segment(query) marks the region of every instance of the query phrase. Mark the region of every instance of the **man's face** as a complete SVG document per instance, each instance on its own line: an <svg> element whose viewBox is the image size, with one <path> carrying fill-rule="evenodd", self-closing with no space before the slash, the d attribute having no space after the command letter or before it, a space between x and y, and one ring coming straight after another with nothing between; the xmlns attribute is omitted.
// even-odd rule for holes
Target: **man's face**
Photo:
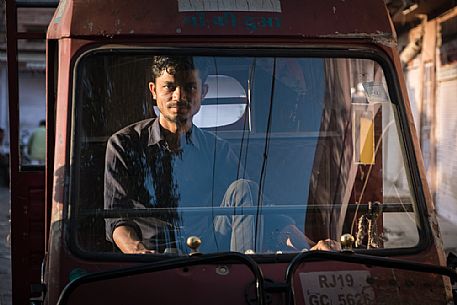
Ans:
<svg viewBox="0 0 457 305"><path fill-rule="evenodd" d="M207 85L203 86L197 70L177 71L173 75L163 70L161 75L155 78L155 82L149 82L149 88L156 102L161 114L160 118L160 122L163 127L173 132L184 127L190 128L192 123L192 118L200 109L202 98L207 94Z"/></svg>

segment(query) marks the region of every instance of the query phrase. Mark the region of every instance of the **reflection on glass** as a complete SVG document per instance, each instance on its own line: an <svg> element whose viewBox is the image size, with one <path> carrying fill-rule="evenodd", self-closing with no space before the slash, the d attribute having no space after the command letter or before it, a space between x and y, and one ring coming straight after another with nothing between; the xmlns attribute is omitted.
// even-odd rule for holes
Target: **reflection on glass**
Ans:
<svg viewBox="0 0 457 305"><path fill-rule="evenodd" d="M247 105L247 99L246 92L242 85L234 78L226 75L209 75L206 82L208 86L208 92L202 101L202 105L200 111L193 117L193 121L196 126L202 128L211 128L230 125L233 124L241 119L245 113Z"/></svg>
<svg viewBox="0 0 457 305"><path fill-rule="evenodd" d="M305 249L337 249L340 236L348 232L358 239L358 249L413 247L419 242L415 212L415 202L408 184L397 128L395 110L389 99L382 70L376 62L366 59L329 58L182 56L184 62L175 66L157 67L151 62L160 62L154 52L142 54L123 52L92 52L81 59L76 67L75 92L75 110L74 161L72 190L75 194L73 219L75 241L84 252L147 253L181 255L189 253L186 241L189 236L199 236L203 242L199 249L203 253L232 251L262 254L296 253ZM135 238L133 243L122 243L114 233L119 228Z"/></svg>

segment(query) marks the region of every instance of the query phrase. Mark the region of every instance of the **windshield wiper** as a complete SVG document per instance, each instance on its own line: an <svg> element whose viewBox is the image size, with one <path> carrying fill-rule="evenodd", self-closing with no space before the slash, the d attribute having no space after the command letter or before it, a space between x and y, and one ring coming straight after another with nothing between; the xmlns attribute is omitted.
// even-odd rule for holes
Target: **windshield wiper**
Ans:
<svg viewBox="0 0 457 305"><path fill-rule="evenodd" d="M255 278L256 297L258 301L258 304L265 305L267 289L263 275L257 263L249 256L241 253L233 252L224 253L208 254L196 256L175 258L138 266L88 274L82 276L72 281L66 285L59 297L57 305L62 305L66 304L75 290L82 285L135 275L162 271L172 269L192 266L204 264L225 263L232 261L241 263L247 266L251 271ZM428 264L414 262L375 256L358 254L351 252L313 251L299 253L295 256L288 266L285 275L286 304L293 304L294 300L294 294L292 282L294 273L301 264L306 262L327 261L333 261L349 263L374 267L391 268L424 273L432 273L449 277L452 283L457 282L457 273L450 268Z"/></svg>
<svg viewBox="0 0 457 305"><path fill-rule="evenodd" d="M57 305L62 305L67 304L73 292L82 285L108 280L121 278L134 275L157 272L172 269L192 266L204 264L225 263L232 261L241 263L249 267L255 278L256 295L259 305L265 305L264 278L262 273L257 263L250 256L237 252L209 254L196 256L175 258L147 264L142 264L138 266L86 274L72 281L65 286L60 295Z"/></svg>

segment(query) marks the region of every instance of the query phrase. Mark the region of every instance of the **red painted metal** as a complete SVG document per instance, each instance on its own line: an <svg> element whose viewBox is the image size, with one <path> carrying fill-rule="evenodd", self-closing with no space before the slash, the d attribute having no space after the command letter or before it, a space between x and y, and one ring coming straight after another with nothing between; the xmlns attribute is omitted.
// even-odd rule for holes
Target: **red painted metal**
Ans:
<svg viewBox="0 0 457 305"><path fill-rule="evenodd" d="M47 131L47 147L54 148L55 144L55 104L57 88L57 80L56 80L58 68L58 42L53 40L48 40L46 50L46 98L46 106L48 110L46 113ZM48 249L48 242L50 221L51 217L54 171L54 162L50 161L54 159L54 149L47 149L46 154L45 187L45 249Z"/></svg>
<svg viewBox="0 0 457 305"><path fill-rule="evenodd" d="M131 38L138 36L215 36L219 35L230 36L296 36L304 38L335 36L362 36L368 39L371 35L392 39L393 27L389 21L387 9L382 1L321 1L317 2L305 1L281 1L281 12L238 12L234 13L220 12L178 12L178 1L156 1L150 2L136 1L132 3L120 2L114 2L98 1L66 1L61 5L49 27L48 34L49 38L94 36L110 38L118 36L127 36Z"/></svg>

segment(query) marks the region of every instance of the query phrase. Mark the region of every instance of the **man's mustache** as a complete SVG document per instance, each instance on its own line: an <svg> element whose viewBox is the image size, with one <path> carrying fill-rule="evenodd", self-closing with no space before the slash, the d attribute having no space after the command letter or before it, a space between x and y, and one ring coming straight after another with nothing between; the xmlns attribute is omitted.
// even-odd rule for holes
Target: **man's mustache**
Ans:
<svg viewBox="0 0 457 305"><path fill-rule="evenodd" d="M191 106L191 102L189 101L177 101L175 102L171 102L167 104L167 107L171 108L176 107L185 107L189 108Z"/></svg>

